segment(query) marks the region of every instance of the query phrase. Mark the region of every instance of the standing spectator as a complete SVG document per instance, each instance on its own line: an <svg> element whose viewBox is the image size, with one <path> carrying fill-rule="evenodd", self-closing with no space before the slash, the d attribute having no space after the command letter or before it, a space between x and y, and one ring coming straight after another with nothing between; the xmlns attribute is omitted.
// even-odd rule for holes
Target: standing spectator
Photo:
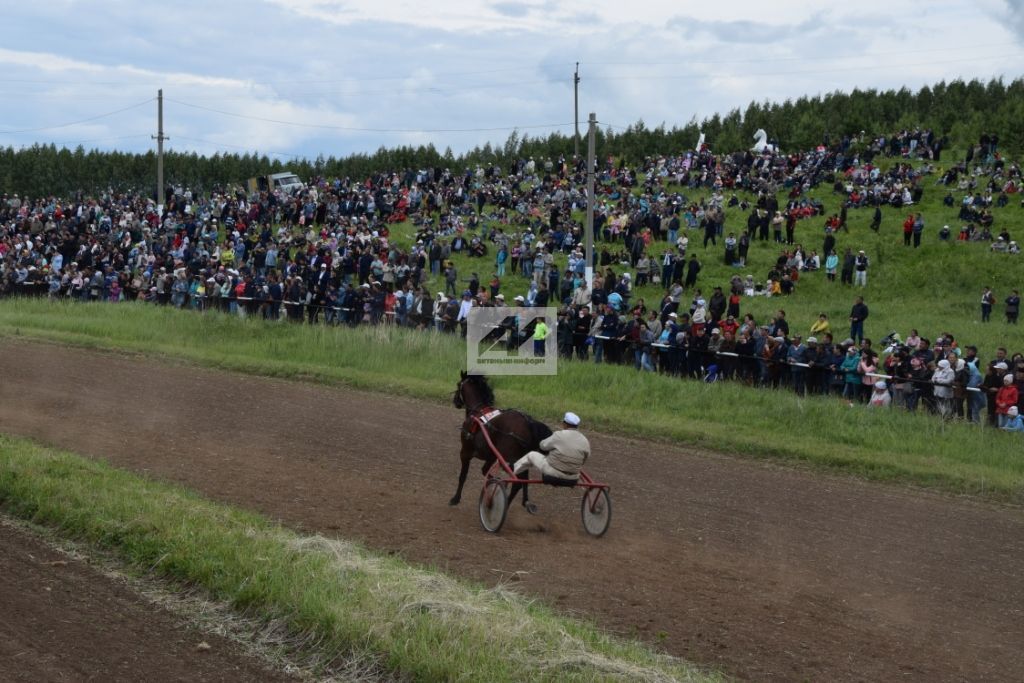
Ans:
<svg viewBox="0 0 1024 683"><path fill-rule="evenodd" d="M745 266L750 244L750 235L746 232L742 232L738 240L738 260L740 266Z"/></svg>
<svg viewBox="0 0 1024 683"><path fill-rule="evenodd" d="M859 343L864 340L864 322L870 313L868 307L864 302L863 297L858 296L851 310L850 317L850 338Z"/></svg>
<svg viewBox="0 0 1024 683"><path fill-rule="evenodd" d="M549 329L546 325L543 317L538 317L535 322L535 326L533 336L533 349L535 357L544 357L546 341L549 333Z"/></svg>
<svg viewBox="0 0 1024 683"><path fill-rule="evenodd" d="M644 252L641 256L636 265L637 275L636 287L644 286L647 284L651 267L651 261L646 252Z"/></svg>
<svg viewBox="0 0 1024 683"><path fill-rule="evenodd" d="M834 249L827 254L825 264L826 276L828 281L833 282L835 281L837 267L838 265L839 259Z"/></svg>
<svg viewBox="0 0 1024 683"><path fill-rule="evenodd" d="M852 401L860 395L861 377L858 371L858 366L860 361L856 345L850 345L846 352L841 364L840 369L844 377L844 382L842 392L842 397L846 399L852 406Z"/></svg>
<svg viewBox="0 0 1024 683"><path fill-rule="evenodd" d="M686 278L684 288L687 289L696 285L698 276L701 269L701 265L697 258L696 254L692 254L690 260L687 265Z"/></svg>
<svg viewBox="0 0 1024 683"><path fill-rule="evenodd" d="M724 261L725 265L730 266L734 265L737 260L736 253L737 241L734 234L731 231L725 240L725 248Z"/></svg>
<svg viewBox="0 0 1024 683"><path fill-rule="evenodd" d="M841 284L853 285L853 274L856 263L856 258L852 252L852 249L848 247L845 252L843 260L841 275Z"/></svg>
<svg viewBox="0 0 1024 683"><path fill-rule="evenodd" d="M982 386L987 396L987 402L986 402L988 421L990 425L997 426L996 401L997 392L1003 387L1003 377L1008 368L1007 362L997 359L991 362L988 367L982 382Z"/></svg>
<svg viewBox="0 0 1024 683"><path fill-rule="evenodd" d="M456 320L460 327L462 338L466 337L468 322L468 317L470 312L473 307L473 293L468 289L463 292L463 297L459 309Z"/></svg>
<svg viewBox="0 0 1024 683"><path fill-rule="evenodd" d="M662 268L661 273L661 283L667 291L672 285L672 277L675 261L675 257L670 249L666 249L661 258L661 264Z"/></svg>
<svg viewBox="0 0 1024 683"><path fill-rule="evenodd" d="M903 230L904 246L910 246L915 222L914 214L910 213L907 217L903 224Z"/></svg>
<svg viewBox="0 0 1024 683"><path fill-rule="evenodd" d="M994 295L991 290L987 285L984 289L981 300L981 312L982 316L981 318L982 322L989 322L992 309L995 299Z"/></svg>
<svg viewBox="0 0 1024 683"><path fill-rule="evenodd" d="M968 421L980 424L982 412L986 409L987 400L985 391L982 387L984 378L979 369L979 361L976 355L976 348L968 346L968 356L966 360L966 368L970 374L967 384L968 389L976 389L968 392Z"/></svg>
<svg viewBox="0 0 1024 683"><path fill-rule="evenodd" d="M573 326L573 345L578 359L586 362L588 355L587 345L592 323L592 317L590 314L588 306L582 306L579 311Z"/></svg>
<svg viewBox="0 0 1024 683"><path fill-rule="evenodd" d="M1005 312L1007 323L1012 324L1017 324L1019 314L1020 302L1019 290L1013 289L1011 295L1005 299Z"/></svg>
<svg viewBox="0 0 1024 683"><path fill-rule="evenodd" d="M855 270L856 284L858 284L862 287L866 287L867 275L867 271L869 264L869 260L864 251L865 250L860 250L855 260Z"/></svg>
<svg viewBox="0 0 1024 683"><path fill-rule="evenodd" d="M939 361L931 379L933 386L933 394L935 398L937 410L941 417L948 418L952 416L953 400L953 389L954 371L951 366L949 360L943 359Z"/></svg>
<svg viewBox="0 0 1024 683"><path fill-rule="evenodd" d="M866 340L860 354L860 359L857 366L857 372L861 379L861 402L867 402L870 398L875 381L880 379L877 375L877 359L874 353L870 348L870 343Z"/></svg>
<svg viewBox="0 0 1024 683"><path fill-rule="evenodd" d="M703 243L705 250L709 241L716 247L717 243L716 239L718 227L717 223L712 217L705 217L705 231Z"/></svg>
<svg viewBox="0 0 1024 683"><path fill-rule="evenodd" d="M808 366L808 347L803 344L801 335L797 334L793 336L793 339L787 353L787 361L790 366L790 370L792 386L795 392L799 395L803 396L806 392L806 381Z"/></svg>
<svg viewBox="0 0 1024 683"><path fill-rule="evenodd" d="M914 248L918 248L920 246L920 242L924 227L924 221L921 213L916 213L912 227L913 239L913 244Z"/></svg>
<svg viewBox="0 0 1024 683"><path fill-rule="evenodd" d="M497 251L495 264L496 266L496 273L497 277L503 277L505 273L506 263L508 256L507 248L502 244Z"/></svg>

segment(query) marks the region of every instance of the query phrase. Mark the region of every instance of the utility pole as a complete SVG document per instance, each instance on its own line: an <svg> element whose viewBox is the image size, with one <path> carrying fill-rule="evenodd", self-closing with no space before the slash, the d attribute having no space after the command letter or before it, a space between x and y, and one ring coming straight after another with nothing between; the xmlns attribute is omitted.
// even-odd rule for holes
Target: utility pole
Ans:
<svg viewBox="0 0 1024 683"><path fill-rule="evenodd" d="M594 213L596 205L595 196L595 180L594 176L595 162L595 148L596 114L592 112L589 116L588 147L587 154L587 207L585 230L585 256L586 260L585 277L589 291L593 289L594 263Z"/></svg>
<svg viewBox="0 0 1024 683"><path fill-rule="evenodd" d="M165 194L163 163L163 142L168 139L164 136L163 129L163 102L162 89L158 89L158 132L156 136L150 136L157 140L157 190L156 199L158 208L162 210L165 203Z"/></svg>
<svg viewBox="0 0 1024 683"><path fill-rule="evenodd" d="M576 69L574 75L574 118L575 126L574 149L574 161L579 160L579 143L580 139L579 124L578 89L580 81L579 72L579 62L576 62Z"/></svg>

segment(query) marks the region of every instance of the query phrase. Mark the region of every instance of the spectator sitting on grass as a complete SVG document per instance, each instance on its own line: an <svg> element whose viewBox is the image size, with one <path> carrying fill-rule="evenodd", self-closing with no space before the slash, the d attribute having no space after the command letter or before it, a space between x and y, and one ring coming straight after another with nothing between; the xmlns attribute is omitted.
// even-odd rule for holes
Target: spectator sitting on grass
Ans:
<svg viewBox="0 0 1024 683"><path fill-rule="evenodd" d="M1007 417L1002 427L1003 431L1014 432L1024 432L1024 420L1019 414L1019 409L1015 406L1008 408Z"/></svg>

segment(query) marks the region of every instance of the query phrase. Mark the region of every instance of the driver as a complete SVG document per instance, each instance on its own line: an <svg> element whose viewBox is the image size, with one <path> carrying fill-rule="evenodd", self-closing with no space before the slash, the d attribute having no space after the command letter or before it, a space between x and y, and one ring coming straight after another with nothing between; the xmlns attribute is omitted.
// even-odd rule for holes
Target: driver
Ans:
<svg viewBox="0 0 1024 683"><path fill-rule="evenodd" d="M531 451L514 463L514 471L517 476L532 466L538 469L543 475L573 481L578 480L580 470L590 454L590 446L586 437L578 429L581 420L574 412L566 412L563 418L563 429L555 432L549 437L540 442L540 448L547 452L547 455L536 451Z"/></svg>

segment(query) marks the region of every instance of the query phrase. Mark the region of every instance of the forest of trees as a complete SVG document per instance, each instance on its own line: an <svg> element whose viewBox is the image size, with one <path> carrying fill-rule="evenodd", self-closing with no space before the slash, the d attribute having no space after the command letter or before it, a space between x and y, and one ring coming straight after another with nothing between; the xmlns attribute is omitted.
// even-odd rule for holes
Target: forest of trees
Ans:
<svg viewBox="0 0 1024 683"><path fill-rule="evenodd" d="M742 111L738 109L681 126L649 128L642 120L623 130L604 129L597 133L597 157L617 156L634 163L651 154L676 154L692 148L702 131L713 150L723 152L749 148L755 131L763 127L783 150L805 150L822 143L826 135L835 143L844 135L889 133L906 128L924 127L948 138L948 147L963 151L985 131L999 136L1001 151L1016 158L1024 149L1024 80L1018 78L1008 84L998 79L943 82L917 90L858 90L787 100L781 103L752 102ZM513 132L502 146L483 145L456 157L449 149L442 153L433 146L381 148L376 153L284 161L252 153L205 156L171 151L164 154L166 183L208 190L217 185L242 182L253 176L289 170L306 179L316 176L361 178L378 171L441 165L457 170L479 163L494 163L506 168L515 158L572 156L573 136L555 132L541 138ZM144 154L65 148L41 144L24 148L0 147L0 191L35 196L54 194L66 196L78 191L91 193L110 188L121 190L155 186L156 154L152 151Z"/></svg>

